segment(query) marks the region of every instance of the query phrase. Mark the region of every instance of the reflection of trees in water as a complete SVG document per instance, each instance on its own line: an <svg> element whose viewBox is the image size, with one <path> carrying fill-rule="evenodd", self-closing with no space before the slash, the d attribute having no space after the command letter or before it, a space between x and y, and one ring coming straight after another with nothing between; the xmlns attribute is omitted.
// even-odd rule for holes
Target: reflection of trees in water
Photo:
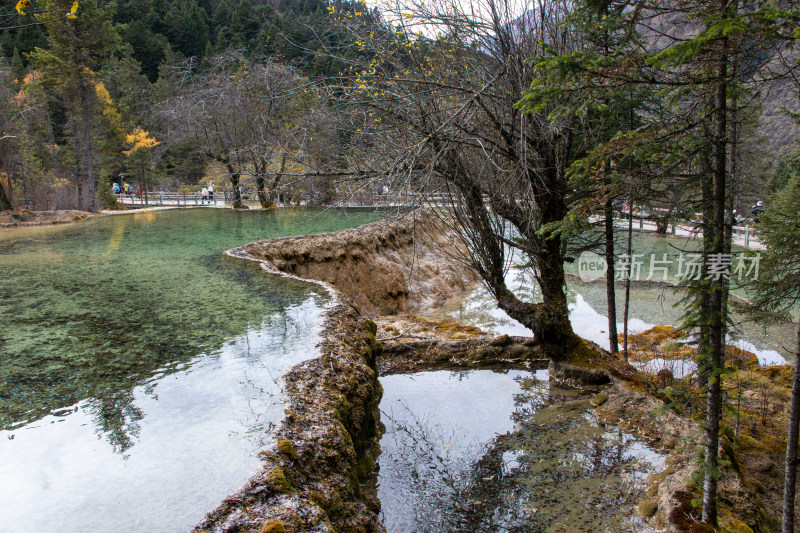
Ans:
<svg viewBox="0 0 800 533"><path fill-rule="evenodd" d="M535 390L529 387L515 397L515 430L498 436L482 447L475 444L465 447L454 446L456 430L446 430L429 418L420 418L404 406L405 412L396 417L385 414L395 426L396 448L391 450L392 460L406 462L411 474L408 480L413 499L406 504L415 516L414 531L504 531L513 532L544 531L555 526L563 525L575 530L614 530L626 527L633 507L628 507L642 489L629 472L639 466L626 450L631 440L616 429L608 431L587 412L589 406L587 397L576 399L574 393L552 394L545 389Z"/></svg>
<svg viewBox="0 0 800 533"><path fill-rule="evenodd" d="M139 422L145 417L143 411L135 406L132 390L118 390L106 396L89 399L86 404L86 412L90 414L95 425L97 435L106 437L114 452L123 455L134 445L134 439L138 437L141 429Z"/></svg>
<svg viewBox="0 0 800 533"><path fill-rule="evenodd" d="M255 329L256 333L249 331L245 333L235 357L248 361L239 381L239 393L246 398L247 409L233 415L238 417L246 439L257 449L266 443L274 427L274 408L282 402L283 392L279 377L271 369L270 362L263 357L265 353L282 353L294 349L293 342L297 342L302 333L308 334L307 318L302 313L296 316L292 312L292 308L300 308L302 304L291 307L284 312L266 317L261 325ZM106 437L114 452L124 456L135 444L141 430L141 423L147 414L135 404L135 391L141 391L154 399L158 399L152 381L139 390L140 380L134 381L135 376L129 376L131 386L125 389L109 386L98 395L83 402L82 406L92 418L97 435ZM114 366L97 363L90 366L94 371L94 383L102 383L117 370ZM163 376L182 370L181 360L175 360L163 368ZM219 352L208 354L209 358L219 358ZM317 303L313 297L309 297L312 302ZM256 336L255 343L251 336Z"/></svg>

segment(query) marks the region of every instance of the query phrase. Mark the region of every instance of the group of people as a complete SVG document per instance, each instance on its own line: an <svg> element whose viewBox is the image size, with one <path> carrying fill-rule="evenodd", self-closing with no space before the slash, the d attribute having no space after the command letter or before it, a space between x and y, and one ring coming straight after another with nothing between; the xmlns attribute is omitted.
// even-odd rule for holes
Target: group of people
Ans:
<svg viewBox="0 0 800 533"><path fill-rule="evenodd" d="M134 191L133 187L128 183L123 181L121 186L118 182L112 182L112 192L117 195L123 194L129 195L133 193Z"/></svg>
<svg viewBox="0 0 800 533"><path fill-rule="evenodd" d="M210 203L214 202L214 188L213 183L209 182L208 185L203 187L201 191L201 204L208 200Z"/></svg>

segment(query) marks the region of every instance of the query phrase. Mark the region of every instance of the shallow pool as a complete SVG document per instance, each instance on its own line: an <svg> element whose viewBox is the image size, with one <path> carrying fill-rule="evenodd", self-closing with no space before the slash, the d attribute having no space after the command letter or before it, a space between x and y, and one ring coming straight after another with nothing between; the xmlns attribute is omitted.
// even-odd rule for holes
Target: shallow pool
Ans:
<svg viewBox="0 0 800 533"><path fill-rule="evenodd" d="M380 410L387 429L382 439L378 493L382 503L382 517L389 533L456 531L466 532L589 531L653 531L636 516L634 505L645 488L646 475L664 470L664 456L615 427L599 423L590 407L590 393L556 387L548 383L547 371L499 373L483 370L462 372L439 371L387 376L380 380L385 388Z"/></svg>
<svg viewBox="0 0 800 533"><path fill-rule="evenodd" d="M265 212L236 212L218 209L186 209L100 217L75 225L0 230L0 315L3 325L0 337L0 523L1 531L185 531L257 470L256 450L283 414L279 377L295 363L314 356L321 316L328 297L317 285L267 275L256 264L223 256L224 250L263 238L340 230L382 217L372 210L338 210L282 209Z"/></svg>
<svg viewBox="0 0 800 533"><path fill-rule="evenodd" d="M605 348L609 346L605 279L587 282L571 274L567 280L567 294L572 325L577 334ZM729 318L734 325L729 334L728 342L756 354L762 365L786 364L786 354L792 353L796 343L796 324L784 323L765 328L732 311ZM680 323L682 312L682 292L669 285L641 282L632 284L629 320L629 332L637 333L658 325L675 325ZM494 334L531 335L530 331L498 308L492 295L482 286L477 286L472 292L449 303L446 308L428 314L433 318L454 318L463 324L474 325ZM649 258L652 254L660 258L663 253L671 257L697 245L686 239L640 234L635 238L634 251ZM541 302L538 286L529 270L511 266L506 277L507 286L524 299ZM623 304L625 291L623 285L617 285L616 292L618 333L622 333ZM567 273L577 273L577 266L567 265ZM644 272L649 268L645 261ZM676 281L672 276L667 281Z"/></svg>

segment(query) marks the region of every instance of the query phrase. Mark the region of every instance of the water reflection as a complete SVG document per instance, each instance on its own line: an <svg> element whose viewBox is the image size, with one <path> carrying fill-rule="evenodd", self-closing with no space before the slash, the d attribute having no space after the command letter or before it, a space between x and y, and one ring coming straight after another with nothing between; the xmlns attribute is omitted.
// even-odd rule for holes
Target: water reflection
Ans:
<svg viewBox="0 0 800 533"><path fill-rule="evenodd" d="M119 405L116 390L130 390L157 369L170 373L175 363L185 363L201 352L217 350L227 340L259 325L264 316L272 314L308 295L309 285L267 277L256 264L244 264L221 255L225 249L262 238L347 228L379 217L378 212L325 213L319 210L294 210L290 218L272 213L235 213L210 208L187 211L165 211L93 219L76 226L0 230L0 259L4 279L0 286L0 315L5 326L0 334L0 430L18 427L87 398L99 398L107 405Z"/></svg>
<svg viewBox="0 0 800 533"><path fill-rule="evenodd" d="M225 343L221 348L194 358L129 390L88 399L15 430L0 432L0 479L0 507L4 510L3 527L11 531L187 531L224 496L237 489L247 475L258 470L255 452L265 446L271 429L283 418L283 406L279 377L300 360L313 355L320 325L319 303L312 297L278 315L267 317L261 325Z"/></svg>
<svg viewBox="0 0 800 533"><path fill-rule="evenodd" d="M314 285L269 276L255 264L222 256L222 251L257 239L344 229L381 217L374 211L324 213L319 210L297 210L288 220L271 213L238 213L215 209L198 209L90 219L80 225L0 230L0 314L4 326L0 334L0 504L3 531L187 531L209 509L240 486L259 466L255 454L283 415L280 378L293 364L314 356L321 313L328 298Z"/></svg>
<svg viewBox="0 0 800 533"><path fill-rule="evenodd" d="M606 296L606 289L603 281L585 282L571 275L568 279L567 295L572 326L577 334L605 348L609 348ZM793 353L792 348L796 343L796 324L783 323L764 328L732 310L730 317L732 328L729 335L728 342L756 354L762 365L786 364L785 354ZM432 319L453 318L464 324L476 326L497 335L503 334L529 336L533 333L498 308L492 295L481 285L462 299L451 302L443 309L434 311L428 314ZM675 325L680 323L682 312L682 292L672 286L648 283L634 283L631 288L629 331L635 334L657 325ZM507 283L510 288L529 301L541 301L541 296L530 270L512 266L507 275ZM624 287L616 287L618 332L622 333L622 303L624 299Z"/></svg>
<svg viewBox="0 0 800 533"><path fill-rule="evenodd" d="M663 469L664 458L644 444L614 427L601 425L590 412L589 397L577 390L550 387L545 371L498 374L486 370L466 373L433 372L382 377L385 392L381 406L388 429L381 442L383 450L380 460L379 494L383 507L383 518L388 531L618 531L625 530L650 531L634 514L633 505L643 489L646 475Z"/></svg>

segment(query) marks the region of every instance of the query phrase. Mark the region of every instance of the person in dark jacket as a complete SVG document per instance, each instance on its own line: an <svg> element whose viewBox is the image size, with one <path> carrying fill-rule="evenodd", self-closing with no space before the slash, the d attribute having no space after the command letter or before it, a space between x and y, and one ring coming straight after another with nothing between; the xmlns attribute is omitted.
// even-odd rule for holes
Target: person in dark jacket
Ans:
<svg viewBox="0 0 800 533"><path fill-rule="evenodd" d="M763 202L760 200L752 207L751 212L753 216L754 222L758 223L758 218L760 214L764 212Z"/></svg>

